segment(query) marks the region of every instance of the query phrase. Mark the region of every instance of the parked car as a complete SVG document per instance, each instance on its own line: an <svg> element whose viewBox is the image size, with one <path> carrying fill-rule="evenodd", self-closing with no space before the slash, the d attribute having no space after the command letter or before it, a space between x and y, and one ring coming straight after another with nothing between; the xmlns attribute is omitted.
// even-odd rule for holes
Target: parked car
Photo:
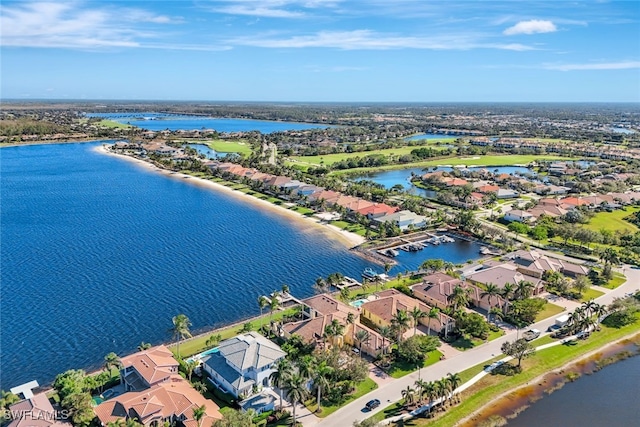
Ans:
<svg viewBox="0 0 640 427"><path fill-rule="evenodd" d="M539 337L541 333L540 332L540 331L536 329L532 329L527 331L523 334L523 337L526 341L530 341Z"/></svg>
<svg viewBox="0 0 640 427"><path fill-rule="evenodd" d="M366 403L366 408L371 411L372 410L376 408L380 405L380 400L377 399L373 399Z"/></svg>

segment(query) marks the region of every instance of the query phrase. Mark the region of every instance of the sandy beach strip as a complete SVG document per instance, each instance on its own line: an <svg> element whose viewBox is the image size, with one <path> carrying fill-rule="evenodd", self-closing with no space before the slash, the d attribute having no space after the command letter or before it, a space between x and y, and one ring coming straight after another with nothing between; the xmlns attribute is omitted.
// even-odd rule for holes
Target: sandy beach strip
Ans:
<svg viewBox="0 0 640 427"><path fill-rule="evenodd" d="M182 180L215 191L222 192L250 204L262 210L267 210L287 217L293 220L295 225L304 228L311 226L329 236L334 238L348 248L357 246L367 241L364 237L354 233L346 231L335 226L323 223L317 217L309 217L281 206L278 206L266 200L259 199L248 194L227 187L219 183L185 174L174 172L160 168L153 164L146 161L129 156L115 153L110 151L103 145L95 148L98 153L114 156L134 163L151 171L163 174L168 177Z"/></svg>

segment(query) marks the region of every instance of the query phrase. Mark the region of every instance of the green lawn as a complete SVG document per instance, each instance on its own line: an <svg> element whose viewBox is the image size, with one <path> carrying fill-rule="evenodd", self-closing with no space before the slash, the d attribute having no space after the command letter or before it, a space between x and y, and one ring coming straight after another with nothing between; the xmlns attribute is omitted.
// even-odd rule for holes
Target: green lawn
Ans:
<svg viewBox="0 0 640 427"><path fill-rule="evenodd" d="M493 340L503 335L504 335L504 331L501 330L497 331L491 331L486 341L481 339L468 336L461 337L449 344L459 350L464 351L475 347L485 343Z"/></svg>
<svg viewBox="0 0 640 427"><path fill-rule="evenodd" d="M330 224L342 229L346 231L352 232L361 236L364 236L366 233L366 228L362 225L339 220L340 221L331 221Z"/></svg>
<svg viewBox="0 0 640 427"><path fill-rule="evenodd" d="M602 331L593 333L588 340L575 342L571 345L560 345L537 352L534 356L522 362L523 372L511 377L507 377L499 375L488 375L462 394L462 403L449 409L441 416L435 420L419 419L412 420L412 425L421 426L427 425L432 426L448 427L479 409L499 395L509 390L514 389L543 374L558 368L583 355L634 332L640 332L640 321L618 329L602 326ZM474 375L465 374L464 378L470 378ZM635 342L640 341L640 337L636 335ZM477 370L478 366L471 369Z"/></svg>
<svg viewBox="0 0 640 427"><path fill-rule="evenodd" d="M595 214L588 224L583 227L594 231L606 230L614 232L618 231L634 233L640 230L635 225L622 219L640 210L640 207L635 207L628 207L623 210L616 210L612 212L599 212Z"/></svg>
<svg viewBox="0 0 640 427"><path fill-rule="evenodd" d="M556 315L566 310L563 307L547 302L543 308L538 314L535 319L535 323L540 321Z"/></svg>
<svg viewBox="0 0 640 427"><path fill-rule="evenodd" d="M605 293L591 288L582 294L582 299L581 297L580 302L586 302L590 300L594 299L604 294Z"/></svg>
<svg viewBox="0 0 640 427"><path fill-rule="evenodd" d="M341 161L357 157L361 158L372 155L399 156L410 154L411 151L428 145L428 144L420 146L410 146L376 150L348 153L341 153L312 156L290 156L287 163L292 164L310 166L328 166ZM439 147L432 144L428 146L434 150L444 149L446 147Z"/></svg>
<svg viewBox="0 0 640 427"><path fill-rule="evenodd" d="M409 364L404 361L397 361L392 364L387 373L392 377L397 379L417 370L416 364ZM426 367L432 365L436 363L441 359L442 354L438 349L433 351L429 352L427 358L425 358L424 363L422 367Z"/></svg>
<svg viewBox="0 0 640 427"><path fill-rule="evenodd" d="M620 273L614 272L614 275L612 279L605 285L603 286L609 289L614 289L623 284L626 280L626 276Z"/></svg>
<svg viewBox="0 0 640 427"><path fill-rule="evenodd" d="M251 154L252 150L251 145L244 142L236 141L231 141L218 139L216 140L211 140L202 142L198 141L187 141L194 143L201 143L206 145L217 152L222 153L237 153L243 155L247 155Z"/></svg>
<svg viewBox="0 0 640 427"><path fill-rule="evenodd" d="M340 405L336 405L322 406L322 411L316 414L318 417L323 418L331 414L342 407L364 395L374 390L379 386L370 378L366 378L365 380L357 384L354 392L348 395ZM315 412L317 408L317 398L314 397L305 402L305 406L312 412Z"/></svg>
<svg viewBox="0 0 640 427"><path fill-rule="evenodd" d="M553 338L549 335L546 335L542 337L531 341L531 344L535 347L541 346L547 344L557 341L557 339Z"/></svg>

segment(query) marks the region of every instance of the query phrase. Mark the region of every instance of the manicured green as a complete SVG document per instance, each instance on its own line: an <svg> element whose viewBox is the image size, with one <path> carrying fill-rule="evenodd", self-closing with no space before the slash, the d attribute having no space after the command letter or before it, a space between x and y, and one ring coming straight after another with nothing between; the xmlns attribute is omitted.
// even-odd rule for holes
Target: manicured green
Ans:
<svg viewBox="0 0 640 427"><path fill-rule="evenodd" d="M635 233L640 229L633 224L622 219L640 210L640 207L634 206L636 207L628 207L623 210L616 210L612 212L598 212L591 219L588 224L584 225L584 227L593 231L607 230L613 232L617 231Z"/></svg>
<svg viewBox="0 0 640 427"><path fill-rule="evenodd" d="M553 338L549 335L546 335L542 337L531 341L531 344L535 347L541 346L547 344L557 341L557 339Z"/></svg>
<svg viewBox="0 0 640 427"><path fill-rule="evenodd" d="M342 407L379 387L377 385L371 378L366 378L365 380L357 384L355 391L347 396L344 401L339 405L322 406L322 411L316 414L318 417L322 418L326 417ZM305 402L307 409L314 413L317 409L317 399L312 398Z"/></svg>
<svg viewBox="0 0 640 427"><path fill-rule="evenodd" d="M109 120L101 120L101 121L96 124L96 125L100 127L115 128L120 128L127 129L125 128L130 128L133 126Z"/></svg>
<svg viewBox="0 0 640 427"><path fill-rule="evenodd" d="M361 158L372 155L397 156L403 156L411 153L411 151L428 145L399 147L395 148L348 153L341 153L312 156L290 156L287 163L298 165L315 166L328 166L341 161L357 157ZM434 150L440 150L446 148L431 144L428 147Z"/></svg>
<svg viewBox="0 0 640 427"><path fill-rule="evenodd" d="M582 294L582 296L580 300L580 302L586 302L590 300L594 299L604 294L604 292L599 291L592 288L590 288Z"/></svg>
<svg viewBox="0 0 640 427"><path fill-rule="evenodd" d="M394 378L400 378L417 370L416 364L409 364L401 360L402 361L397 361L392 364L388 371L389 375ZM423 368L432 365L436 363L442 358L442 354L438 349L433 351L429 352L427 356L424 361Z"/></svg>
<svg viewBox="0 0 640 427"><path fill-rule="evenodd" d="M366 233L366 228L360 224L356 224L345 221L339 221L331 221L330 224L342 229L346 231L352 232L361 236L364 236ZM376 233L371 233L374 234Z"/></svg>
<svg viewBox="0 0 640 427"><path fill-rule="evenodd" d="M458 350L463 351L470 349L483 344L504 335L504 331L501 330L497 331L491 331L486 341L475 337L467 336L461 337L454 341L449 344Z"/></svg>
<svg viewBox="0 0 640 427"><path fill-rule="evenodd" d="M603 286L609 289L614 289L626 282L626 276L620 273L614 272L614 275L612 279L605 285Z"/></svg>
<svg viewBox="0 0 640 427"><path fill-rule="evenodd" d="M536 316L535 323L540 321L556 315L566 310L564 309L566 308L547 302L540 313Z"/></svg>
<svg viewBox="0 0 640 427"><path fill-rule="evenodd" d="M204 144L217 152L222 153L237 153L242 155L246 155L251 154L252 150L251 145L244 142L226 140L216 139L218 140L205 141Z"/></svg>

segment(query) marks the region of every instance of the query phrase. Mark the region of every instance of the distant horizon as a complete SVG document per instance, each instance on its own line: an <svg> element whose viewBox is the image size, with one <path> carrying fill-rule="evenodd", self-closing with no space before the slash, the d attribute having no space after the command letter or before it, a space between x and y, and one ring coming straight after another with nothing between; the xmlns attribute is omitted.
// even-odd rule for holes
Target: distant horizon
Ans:
<svg viewBox="0 0 640 427"><path fill-rule="evenodd" d="M397 103L512 103L609 103L640 102L640 8L637 1L578 0L571 2L506 1L334 0L172 0L153 2L141 0L4 0L0 5L0 94L9 99L94 100L240 100L230 102Z"/></svg>
<svg viewBox="0 0 640 427"><path fill-rule="evenodd" d="M629 104L631 105L640 104L640 101L290 101L266 100L262 101L240 100L216 100L194 99L75 99L64 99L44 98L40 99L24 98L0 98L0 102L7 103L15 102L16 103L82 103L95 102L114 103L189 103L234 104L277 104L284 105L288 104L299 105L306 105L310 104L319 105L415 105L425 106L434 105L475 105L498 104L521 105L528 105L532 104L537 105L549 104L558 105L564 104L568 105L601 104Z"/></svg>

